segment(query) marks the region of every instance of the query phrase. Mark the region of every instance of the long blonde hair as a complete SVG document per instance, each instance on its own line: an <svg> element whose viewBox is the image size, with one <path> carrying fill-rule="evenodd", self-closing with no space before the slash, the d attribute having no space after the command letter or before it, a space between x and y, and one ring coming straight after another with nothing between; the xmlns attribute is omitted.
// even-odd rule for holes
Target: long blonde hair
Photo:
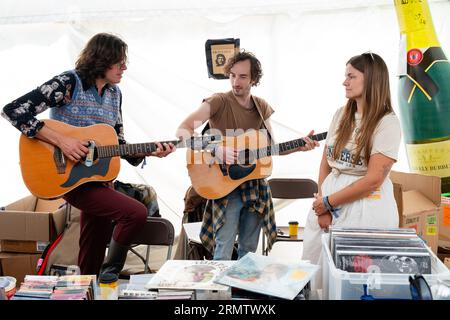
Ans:
<svg viewBox="0 0 450 320"><path fill-rule="evenodd" d="M366 164L368 164L373 141L372 140L373 134L380 120L387 114L393 113L390 94L389 75L387 67L384 61L379 55L372 53L366 53L352 57L347 63L364 74L363 107L363 111L360 129L356 136L356 150L353 164L358 163L364 149L364 157ZM355 127L355 114L357 110L357 102L353 99L349 99L346 104L342 117L338 126L336 140L332 156L335 159L339 159L341 153L348 142Z"/></svg>

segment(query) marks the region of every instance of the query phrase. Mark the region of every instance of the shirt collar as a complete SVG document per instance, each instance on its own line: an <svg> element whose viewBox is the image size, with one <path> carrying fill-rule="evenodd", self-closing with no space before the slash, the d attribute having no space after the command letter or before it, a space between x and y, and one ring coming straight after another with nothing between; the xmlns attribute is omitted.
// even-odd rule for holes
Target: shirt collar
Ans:
<svg viewBox="0 0 450 320"><path fill-rule="evenodd" d="M81 80L82 84L82 87L83 91L86 91L92 88L96 89L95 85L89 86L87 82L85 80ZM103 89L103 93L106 89L107 90L115 91L115 87L110 85L111 84L106 84Z"/></svg>

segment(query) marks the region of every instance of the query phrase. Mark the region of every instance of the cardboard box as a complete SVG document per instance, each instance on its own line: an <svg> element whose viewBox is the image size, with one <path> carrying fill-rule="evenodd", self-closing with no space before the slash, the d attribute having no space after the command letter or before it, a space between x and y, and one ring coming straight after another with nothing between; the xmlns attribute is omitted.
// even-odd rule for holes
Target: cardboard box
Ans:
<svg viewBox="0 0 450 320"><path fill-rule="evenodd" d="M441 199L441 211L439 217L439 246L444 247L450 248L450 197L442 196Z"/></svg>
<svg viewBox="0 0 450 320"><path fill-rule="evenodd" d="M8 205L0 210L0 252L17 252L38 253L43 251L42 247L54 240L63 229L65 225L66 213L66 207L58 208L64 203L64 199L50 200L43 200L31 195Z"/></svg>
<svg viewBox="0 0 450 320"><path fill-rule="evenodd" d="M441 209L441 181L439 177L416 174L391 171L390 178L394 185L394 194L397 204L399 215L400 227L405 228L415 228L419 236L424 240L434 253L437 253L439 232L438 220Z"/></svg>
<svg viewBox="0 0 450 320"><path fill-rule="evenodd" d="M28 254L6 253L0 253L0 276L11 276L17 279L16 286L19 287L22 281L23 282L25 275L36 275L37 263L41 255L39 254Z"/></svg>
<svg viewBox="0 0 450 320"><path fill-rule="evenodd" d="M30 241L10 240L0 240L0 252L5 252L28 253L42 253L50 242L48 241Z"/></svg>
<svg viewBox="0 0 450 320"><path fill-rule="evenodd" d="M444 248L439 246L438 249L437 255L440 260L444 262L445 262L446 258L448 260L450 260L450 248Z"/></svg>

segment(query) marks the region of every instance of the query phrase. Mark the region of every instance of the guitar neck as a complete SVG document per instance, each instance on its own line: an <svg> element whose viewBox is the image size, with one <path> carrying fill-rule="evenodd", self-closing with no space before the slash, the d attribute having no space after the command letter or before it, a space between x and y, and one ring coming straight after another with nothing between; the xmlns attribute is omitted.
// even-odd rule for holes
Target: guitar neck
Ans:
<svg viewBox="0 0 450 320"><path fill-rule="evenodd" d="M141 154L147 154L156 151L157 147L155 143L150 142L148 143L122 144L117 145L97 146L97 153L99 158L103 158L119 156L131 156ZM168 143L166 144L172 143L177 147L181 147L185 146L185 142L178 140L174 140L170 141L166 141L160 142L161 144Z"/></svg>
<svg viewBox="0 0 450 320"><path fill-rule="evenodd" d="M264 148L257 149L257 157L258 159L263 157L275 155L279 155L281 153L296 149L305 145L305 141L301 138L273 145L268 146ZM323 132L312 136L309 136L309 138L316 141L320 141L325 139L327 135L327 132Z"/></svg>
<svg viewBox="0 0 450 320"><path fill-rule="evenodd" d="M105 158L119 156L130 156L142 154L148 154L152 152L156 151L157 147L153 141L148 143L125 144L102 146L97 146L97 152L98 158ZM182 140L160 141L161 145L172 143L175 147L180 148L188 147L195 150L200 150L204 149L211 143L216 143L221 141L222 137L219 135L204 135L206 136L192 137L186 140Z"/></svg>

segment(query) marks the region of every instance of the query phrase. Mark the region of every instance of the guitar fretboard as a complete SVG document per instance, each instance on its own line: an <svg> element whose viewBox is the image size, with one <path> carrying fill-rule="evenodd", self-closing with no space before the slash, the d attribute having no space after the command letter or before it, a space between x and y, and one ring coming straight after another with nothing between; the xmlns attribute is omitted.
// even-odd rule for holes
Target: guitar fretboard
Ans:
<svg viewBox="0 0 450 320"><path fill-rule="evenodd" d="M147 154L155 151L157 147L155 143L138 143L134 144L124 144L118 145L98 146L97 149L98 157L103 158L119 156L128 156L140 154ZM161 144L166 143L172 143L178 147L180 143L182 144L183 142L179 140L174 140L172 141L167 141L161 142Z"/></svg>
<svg viewBox="0 0 450 320"><path fill-rule="evenodd" d="M105 158L119 156L129 156L141 154L147 154L156 151L157 147L153 141L148 143L125 144L115 145L101 146L97 146L97 154L98 158ZM159 142L163 145L165 143L169 144L170 143L174 144L178 148L189 147L192 149L204 149L209 143L214 142L221 141L222 137L219 135L207 135L209 136L192 137L186 140L179 140L163 141Z"/></svg>
<svg viewBox="0 0 450 320"><path fill-rule="evenodd" d="M258 159L264 157L273 155L277 155L284 152L299 148L305 145L305 141L301 138L269 146L256 150L256 156ZM325 139L327 135L327 132L324 132L311 136L309 138L316 141L320 141Z"/></svg>

